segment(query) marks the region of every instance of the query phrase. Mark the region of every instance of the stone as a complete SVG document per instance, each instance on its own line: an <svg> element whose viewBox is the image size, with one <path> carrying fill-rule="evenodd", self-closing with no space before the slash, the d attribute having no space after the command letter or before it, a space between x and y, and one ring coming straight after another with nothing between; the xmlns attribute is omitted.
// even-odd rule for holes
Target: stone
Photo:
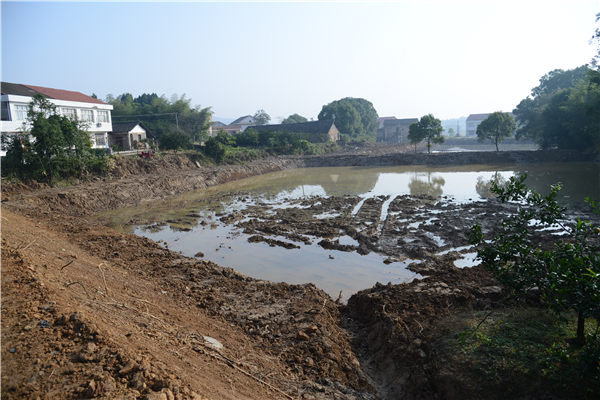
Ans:
<svg viewBox="0 0 600 400"><path fill-rule="evenodd" d="M311 335L315 333L318 329L318 326L316 325L312 325L307 328L306 328L304 332L309 335Z"/></svg>
<svg viewBox="0 0 600 400"><path fill-rule="evenodd" d="M148 394L143 398L146 400L167 400L167 396L166 393L160 392L154 392Z"/></svg>
<svg viewBox="0 0 600 400"><path fill-rule="evenodd" d="M128 385L130 388L135 390L142 391L146 388L146 381L144 377L142 372L137 372L132 378L129 382Z"/></svg>
<svg viewBox="0 0 600 400"><path fill-rule="evenodd" d="M119 372L119 374L123 376L128 374L134 370L135 368L136 370L137 365L134 360L129 360L123 367Z"/></svg>
<svg viewBox="0 0 600 400"><path fill-rule="evenodd" d="M310 340L309 336L306 333L299 331L296 336L296 338L297 340L306 341Z"/></svg>

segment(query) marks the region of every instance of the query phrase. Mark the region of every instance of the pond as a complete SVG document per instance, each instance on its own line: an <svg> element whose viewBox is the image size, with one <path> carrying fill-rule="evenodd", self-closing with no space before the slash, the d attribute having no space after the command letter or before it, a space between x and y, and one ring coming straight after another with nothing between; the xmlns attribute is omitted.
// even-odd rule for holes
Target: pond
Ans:
<svg viewBox="0 0 600 400"><path fill-rule="evenodd" d="M311 240L293 242L275 233L267 236L274 241L295 246L290 249L260 241L249 243L250 233L244 233L243 223L254 217L257 221L281 216L283 210L296 210L298 215L320 204L320 200L337 196L354 199L347 207L308 215L311 220L341 218L345 212L347 218L362 217L362 229L383 232L391 202L399 195L431 195L435 199L466 209L491 197L489 190L490 180L503 181L512 176L527 174L526 185L540 193L547 194L552 184L562 182L563 188L559 193L560 200L569 204L580 202L586 197L600 199L600 165L592 163L570 163L566 164L529 164L518 166L497 165L441 166L405 166L368 168L348 167L299 169L272 173L188 193L151 204L103 213L96 217L108 219L108 225L120 231L147 237L187 256L196 256L239 271L254 278L286 282L291 284L312 282L336 299L342 290L342 300L346 300L351 294L380 282L398 283L421 277L405 269L410 263L426 261L409 257L389 264L389 253L373 251L363 255L355 251L350 252L329 250L317 244L323 237L307 235ZM435 218L440 209L414 215L410 218L422 217L420 223L405 218L407 232L416 232ZM358 246L357 241L343 231L337 236L328 238L347 246ZM426 231L432 241L442 250L452 250L452 243ZM467 253L464 260L457 260L456 265L462 267L473 265L473 253ZM376 213L364 214L370 199L377 201ZM311 199L313 205L309 207L305 201ZM237 219L225 219L235 214Z"/></svg>

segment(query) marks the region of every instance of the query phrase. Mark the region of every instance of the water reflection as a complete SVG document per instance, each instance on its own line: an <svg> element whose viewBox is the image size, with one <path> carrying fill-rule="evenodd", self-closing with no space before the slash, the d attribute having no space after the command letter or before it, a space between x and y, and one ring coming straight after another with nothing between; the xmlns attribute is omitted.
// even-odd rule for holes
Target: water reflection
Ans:
<svg viewBox="0 0 600 400"><path fill-rule="evenodd" d="M430 172L425 173L415 173L411 179L408 185L411 195L429 194L434 197L439 197L444 193L442 188L446 183L443 177L435 175ZM421 179L425 177L427 179Z"/></svg>
<svg viewBox="0 0 600 400"><path fill-rule="evenodd" d="M496 171L491 179L486 180L483 176L477 176L476 190L480 197L484 199L489 199L497 196L490 190L493 184L495 184L500 187L503 187L507 184L508 180L505 176Z"/></svg>
<svg viewBox="0 0 600 400"><path fill-rule="evenodd" d="M552 184L562 182L564 186L559 194L564 201L582 201L586 196L600 200L600 164L585 163L556 164L435 166L351 167L316 168L282 171L232 182L222 185L186 193L175 197L137 207L117 210L97 215L107 224L120 231L141 235L157 241L167 241L171 249L192 257L201 250L207 259L226 267L232 267L247 275L258 278L296 283L312 282L335 296L343 289L345 294L371 286L376 282L398 282L413 276L396 263L385 266L382 256L372 253L367 256L350 253L339 254L313 246L301 245L303 250L285 250L247 242L247 234L232 231L233 226L220 221L220 217L266 203L271 208L291 207L288 201L315 195L332 196L350 195L364 198L391 195L390 201L398 195L427 193L437 197L444 195L456 202L462 203L491 198L489 188L492 182L504 183L513 175L528 174L526 186L543 194L548 193ZM237 194L215 201L223 194L233 192Z"/></svg>

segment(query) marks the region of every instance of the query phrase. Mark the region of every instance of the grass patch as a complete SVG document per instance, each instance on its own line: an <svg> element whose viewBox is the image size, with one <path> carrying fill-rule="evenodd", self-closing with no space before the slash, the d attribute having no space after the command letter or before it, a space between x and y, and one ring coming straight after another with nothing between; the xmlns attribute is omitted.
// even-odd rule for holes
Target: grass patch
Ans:
<svg viewBox="0 0 600 400"><path fill-rule="evenodd" d="M495 311L481 324L488 312L470 312L447 318L437 327L437 365L442 380L448 383L463 398L515 399L531 396L535 398L549 394L563 398L596 399L600 391L600 342L596 334L598 323L592 319L586 321L587 344L582 347L575 343L577 319L575 315L567 315L568 323L541 309L510 309Z"/></svg>

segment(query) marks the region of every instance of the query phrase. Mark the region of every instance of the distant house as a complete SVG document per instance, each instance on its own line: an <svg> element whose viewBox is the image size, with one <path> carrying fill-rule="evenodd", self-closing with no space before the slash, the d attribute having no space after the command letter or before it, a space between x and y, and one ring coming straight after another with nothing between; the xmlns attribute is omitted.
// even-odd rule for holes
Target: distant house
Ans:
<svg viewBox="0 0 600 400"><path fill-rule="evenodd" d="M380 129L384 127L384 122L387 120L394 120L397 118L394 116L390 116L392 117L382 117L378 118L378 120L380 124Z"/></svg>
<svg viewBox="0 0 600 400"><path fill-rule="evenodd" d="M109 146L116 144L123 150L132 150L136 148L136 143L149 138L153 139L154 137L148 129L143 123L138 121L139 122L133 122L113 123L113 130L109 134Z"/></svg>
<svg viewBox="0 0 600 400"><path fill-rule="evenodd" d="M76 117L87 124L94 148L108 148L108 133L112 131L111 111L113 106L79 92L28 85L1 82L1 125L0 129L1 133L13 134L20 131L27 117L28 106L35 94L41 94L57 107L57 111L62 115Z"/></svg>
<svg viewBox="0 0 600 400"><path fill-rule="evenodd" d="M466 137L474 137L478 135L476 133L478 125L486 119L492 113L485 113L481 114L470 114L466 121ZM509 114L514 118L514 114L510 113Z"/></svg>
<svg viewBox="0 0 600 400"><path fill-rule="evenodd" d="M474 137L476 136L477 126L491 114L492 113L485 113L481 114L470 114L466 121L466 136L469 137Z"/></svg>
<svg viewBox="0 0 600 400"><path fill-rule="evenodd" d="M208 130L209 136L214 136L219 131L223 131L233 135L242 132L250 126L254 125L253 119L254 119L252 115L247 115L234 120L231 124L227 125L217 120Z"/></svg>
<svg viewBox="0 0 600 400"><path fill-rule="evenodd" d="M252 129L259 131L285 132L294 133L304 133L312 135L311 139L313 142L336 141L340 140L340 132L334 121L330 120L325 121L314 121L290 124L279 124L256 126L252 126Z"/></svg>
<svg viewBox="0 0 600 400"><path fill-rule="evenodd" d="M243 131L246 128L242 125L238 124L233 125L227 125L223 124L221 125L214 125L209 128L209 136L215 136L219 131L223 131L228 133L234 135Z"/></svg>
<svg viewBox="0 0 600 400"><path fill-rule="evenodd" d="M405 142L409 132L409 127L413 122L418 122L418 118L398 119L387 119L383 121L383 127L378 131L377 142L397 143L401 143L404 139Z"/></svg>

